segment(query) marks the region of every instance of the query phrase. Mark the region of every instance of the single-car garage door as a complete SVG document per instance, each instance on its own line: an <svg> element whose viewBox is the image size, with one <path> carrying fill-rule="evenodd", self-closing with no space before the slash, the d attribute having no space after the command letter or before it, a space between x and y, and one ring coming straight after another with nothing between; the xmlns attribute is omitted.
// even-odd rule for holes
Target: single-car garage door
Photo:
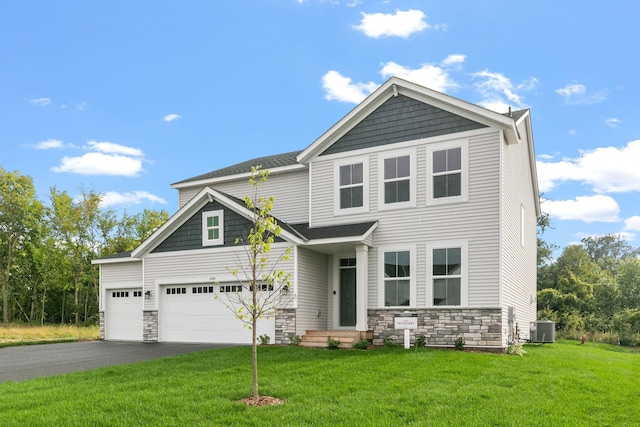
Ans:
<svg viewBox="0 0 640 427"><path fill-rule="evenodd" d="M161 341L172 342L234 343L239 344L246 344L251 343L251 332L222 302L215 299L216 294L220 295L221 299L225 298L224 291L235 291L234 285L197 285L174 285L161 288L160 323ZM274 342L275 334L275 323L273 317L258 320L258 335L267 334Z"/></svg>
<svg viewBox="0 0 640 427"><path fill-rule="evenodd" d="M108 340L118 340L139 341L143 341L143 307L142 288L131 288L129 289L110 289L106 291L105 300L105 338Z"/></svg>

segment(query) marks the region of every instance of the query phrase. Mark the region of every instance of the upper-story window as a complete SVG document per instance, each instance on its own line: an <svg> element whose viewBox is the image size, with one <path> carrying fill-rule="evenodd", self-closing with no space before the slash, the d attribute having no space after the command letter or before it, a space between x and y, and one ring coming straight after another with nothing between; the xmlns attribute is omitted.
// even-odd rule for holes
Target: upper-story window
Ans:
<svg viewBox="0 0 640 427"><path fill-rule="evenodd" d="M433 152L433 197L437 198L459 196L461 195L461 181L462 173L461 160L461 148L457 147Z"/></svg>
<svg viewBox="0 0 640 427"><path fill-rule="evenodd" d="M203 212L202 217L202 242L203 246L223 245L224 241L223 209L214 211Z"/></svg>
<svg viewBox="0 0 640 427"><path fill-rule="evenodd" d="M354 164L343 165L339 167L340 183L339 182L340 190L340 209L346 209L363 206L364 189L363 168L363 163L356 163Z"/></svg>
<svg viewBox="0 0 640 427"><path fill-rule="evenodd" d="M369 175L367 158L351 158L335 164L334 178L336 183L336 189L334 205L335 206L334 213L338 215L363 212L367 212L369 207L368 202L369 197L368 190Z"/></svg>
<svg viewBox="0 0 640 427"><path fill-rule="evenodd" d="M430 178L428 178L428 202L433 204L455 202L468 200L468 162L467 157L468 145L467 141L456 141L439 144L435 144L428 148L428 168L430 168Z"/></svg>
<svg viewBox="0 0 640 427"><path fill-rule="evenodd" d="M383 157L379 160L381 163L381 192L382 202L379 206L383 209L400 207L415 206L415 150L406 150L404 151Z"/></svg>

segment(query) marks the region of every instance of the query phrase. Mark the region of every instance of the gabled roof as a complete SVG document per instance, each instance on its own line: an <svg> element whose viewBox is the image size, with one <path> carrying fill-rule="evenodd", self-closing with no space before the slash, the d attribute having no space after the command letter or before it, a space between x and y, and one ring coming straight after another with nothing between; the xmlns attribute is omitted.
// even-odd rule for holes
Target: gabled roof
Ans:
<svg viewBox="0 0 640 427"><path fill-rule="evenodd" d="M187 186L196 185L202 182L210 182L214 180L232 176L236 177L241 176L249 176L251 172L251 167L261 165L263 169L267 169L272 173L276 173L281 170L296 166L304 167L297 162L297 157L301 151L300 150L281 154L267 156L256 158L200 175L171 184L171 188L179 188Z"/></svg>
<svg viewBox="0 0 640 427"><path fill-rule="evenodd" d="M389 99L399 95L403 95L450 112L479 123L504 129L507 143L515 143L519 140L514 118L497 113L479 106L421 86L396 77L391 77L364 100L333 126L329 129L298 155L297 160L301 163L306 163L329 147Z"/></svg>
<svg viewBox="0 0 640 427"><path fill-rule="evenodd" d="M207 203L214 200L244 217L251 220L252 216L252 212L246 208L243 202L236 198L215 190L209 187L205 187L166 222L139 246L132 253L132 257L138 258L148 253L168 237ZM304 239L289 227L281 227L282 231L279 237L296 244L302 244Z"/></svg>

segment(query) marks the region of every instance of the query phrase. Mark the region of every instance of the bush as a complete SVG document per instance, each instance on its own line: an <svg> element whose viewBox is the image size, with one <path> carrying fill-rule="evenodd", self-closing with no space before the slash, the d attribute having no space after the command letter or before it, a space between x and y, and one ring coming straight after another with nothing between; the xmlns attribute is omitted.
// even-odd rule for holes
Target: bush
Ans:
<svg viewBox="0 0 640 427"><path fill-rule="evenodd" d="M426 336L424 335L419 335L416 337L415 344L415 348L424 347L426 346L427 342Z"/></svg>
<svg viewBox="0 0 640 427"><path fill-rule="evenodd" d="M353 343L352 347L356 349L367 350L370 345L370 344L369 340L363 339Z"/></svg>
<svg viewBox="0 0 640 427"><path fill-rule="evenodd" d="M340 348L341 342L342 341L334 339L330 336L328 336L327 339L327 348L331 350L335 350Z"/></svg>
<svg viewBox="0 0 640 427"><path fill-rule="evenodd" d="M302 341L302 338L298 335L296 335L289 338L289 344L292 346L299 346Z"/></svg>
<svg viewBox="0 0 640 427"><path fill-rule="evenodd" d="M260 335L258 338L259 343L262 345L268 345L270 342L270 338L268 335L264 334L265 335Z"/></svg>
<svg viewBox="0 0 640 427"><path fill-rule="evenodd" d="M512 345L510 345L507 349L507 354L514 355L522 356L527 353L525 349L524 351L523 344L521 343L516 343Z"/></svg>
<svg viewBox="0 0 640 427"><path fill-rule="evenodd" d="M392 348L398 346L397 342L394 339L390 338L384 338L383 343L384 347Z"/></svg>
<svg viewBox="0 0 640 427"><path fill-rule="evenodd" d="M455 340L454 345L456 350L460 351L464 350L465 344L466 344L465 340L461 337L460 337Z"/></svg>

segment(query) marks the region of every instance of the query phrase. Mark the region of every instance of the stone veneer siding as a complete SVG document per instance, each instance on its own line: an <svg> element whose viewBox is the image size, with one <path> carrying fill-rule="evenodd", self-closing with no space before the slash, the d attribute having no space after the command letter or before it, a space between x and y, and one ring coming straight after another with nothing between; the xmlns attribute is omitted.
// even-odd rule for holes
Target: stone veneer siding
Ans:
<svg viewBox="0 0 640 427"><path fill-rule="evenodd" d="M427 338L427 346L453 346L457 338L462 337L465 341L465 346L483 348L505 348L502 333L502 308L459 308L437 309L424 309L406 310L411 313L417 313L418 321L418 329L411 331L411 342L414 343L416 336L423 335ZM404 344L404 331L394 329L394 316L404 312L397 309L369 309L368 314L369 327L373 332L373 345L383 345L384 339L393 339L399 344Z"/></svg>
<svg viewBox="0 0 640 427"><path fill-rule="evenodd" d="M104 311L99 311L99 339L104 340L105 338L105 315Z"/></svg>
<svg viewBox="0 0 640 427"><path fill-rule="evenodd" d="M277 309L275 316L275 345L290 345L290 339L296 335L296 309Z"/></svg>
<svg viewBox="0 0 640 427"><path fill-rule="evenodd" d="M158 342L158 310L143 310L143 342Z"/></svg>

